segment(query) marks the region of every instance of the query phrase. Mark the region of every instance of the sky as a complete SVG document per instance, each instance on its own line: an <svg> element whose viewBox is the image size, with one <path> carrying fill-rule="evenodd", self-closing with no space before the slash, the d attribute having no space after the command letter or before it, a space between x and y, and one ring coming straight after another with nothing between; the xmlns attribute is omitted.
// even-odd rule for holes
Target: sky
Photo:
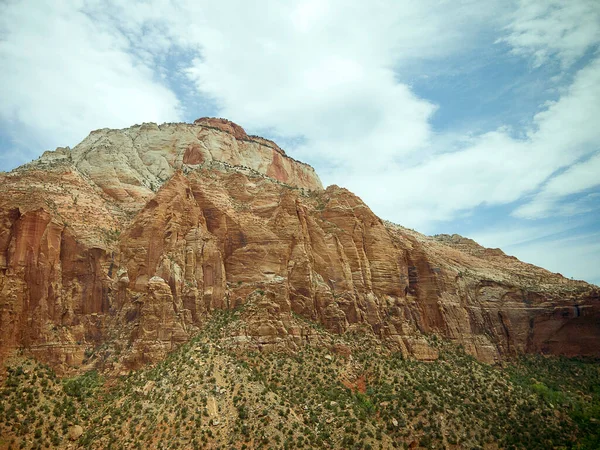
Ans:
<svg viewBox="0 0 600 450"><path fill-rule="evenodd" d="M596 0L419 0L293 0L283 1L127 0L0 0L0 157L0 170L8 171L58 146L74 146L95 128L122 128L145 122L190 122L202 116L226 117L252 133L276 140L290 155L313 165L325 185L336 184L357 193L380 217L427 234L457 233L552 271L600 285L600 3Z"/></svg>

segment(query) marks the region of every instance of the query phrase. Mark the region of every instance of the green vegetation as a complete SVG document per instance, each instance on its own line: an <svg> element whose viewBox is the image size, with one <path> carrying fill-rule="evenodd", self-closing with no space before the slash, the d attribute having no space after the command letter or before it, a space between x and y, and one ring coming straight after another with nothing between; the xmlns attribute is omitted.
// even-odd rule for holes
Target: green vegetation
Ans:
<svg viewBox="0 0 600 450"><path fill-rule="evenodd" d="M74 397L80 400L83 400L92 396L95 392L101 383L101 379L96 371L90 371L83 375L78 377L63 380L63 391L69 396Z"/></svg>
<svg viewBox="0 0 600 450"><path fill-rule="evenodd" d="M60 380L49 367L22 358L11 361L0 389L0 434L3 446L14 448L49 448L67 446L70 427L80 424L85 432L76 443L85 448L343 448L354 449L407 448L412 444L427 448L465 448L547 449L551 448L600 449L600 364L596 361L530 356L497 367L479 363L458 347L434 338L429 342L438 349L440 358L433 362L413 361L356 335L330 336L320 327L314 327L323 339L320 345L308 346L287 353L244 350L230 342L231 329L239 325L243 310L216 312L200 334L156 365L118 378L105 378L95 371ZM306 326L306 320L294 315L294 320Z"/></svg>
<svg viewBox="0 0 600 450"><path fill-rule="evenodd" d="M116 228L110 228L98 227L101 236L106 245L110 245L118 242L120 237L121 231Z"/></svg>
<svg viewBox="0 0 600 450"><path fill-rule="evenodd" d="M553 409L567 413L576 431L577 441L575 448L584 449L600 449L600 364L589 360L561 358L548 358L540 356L530 356L521 359L515 364L508 367L512 382L527 391L534 393Z"/></svg>

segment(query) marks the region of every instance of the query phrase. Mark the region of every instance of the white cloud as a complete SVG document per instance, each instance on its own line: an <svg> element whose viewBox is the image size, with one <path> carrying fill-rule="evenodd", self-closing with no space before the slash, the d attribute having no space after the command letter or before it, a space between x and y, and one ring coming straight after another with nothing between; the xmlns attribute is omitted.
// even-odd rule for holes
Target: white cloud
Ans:
<svg viewBox="0 0 600 450"><path fill-rule="evenodd" d="M504 221L498 224L492 224L471 234L470 237L480 244L486 247L507 249L516 247L534 242L541 242L556 239L560 235L571 232L574 233L580 224L558 223L531 224L519 221L511 223Z"/></svg>
<svg viewBox="0 0 600 450"><path fill-rule="evenodd" d="M597 0L521 0L518 7L514 11L512 20L507 28L509 35L500 40L509 44L513 49L513 53L532 58L534 66L540 66L554 56L558 58L563 66L568 66L584 55L586 51L600 42L600 8Z"/></svg>
<svg viewBox="0 0 600 450"><path fill-rule="evenodd" d="M221 2L156 0L145 2L134 2L89 0L79 4L94 22L84 24L96 33L110 38L108 47L119 49L143 71L152 65L159 73L169 51L175 47L196 55L185 73L195 82L199 93L218 104L219 114L258 132L266 130L286 137L303 136L310 145L303 154L299 149L296 156L314 159L316 154L332 163L358 166L364 164L364 148L374 148L373 164L384 163L395 154L413 152L427 144L431 133L429 119L436 106L414 95L408 86L397 81L395 68L410 61L444 57L471 44L469 31L484 26L484 17L492 17L489 5L484 6L470 0L457 3L431 1L420 3L385 0L372 3L333 1L257 2L225 1ZM108 86L122 85L121 80L110 80L106 73L99 73ZM65 54L78 63L77 53L66 48ZM77 12L75 23L89 17ZM94 42L94 51L102 47L103 42Z"/></svg>
<svg viewBox="0 0 600 450"><path fill-rule="evenodd" d="M348 185L362 196L379 214L392 220L413 227L426 230L436 221L453 219L462 212L483 204L494 205L511 203L534 191L557 170L569 166L584 156L598 150L600 139L600 129L593 118L600 117L600 59L596 59L578 72L573 83L558 101L548 104L545 110L534 116L531 128L523 139L512 137L510 130L503 128L460 142L462 149L448 153L430 155L414 166L406 167L401 160L376 173L363 170L345 173L342 184ZM327 179L333 179L336 175L332 173Z"/></svg>
<svg viewBox="0 0 600 450"><path fill-rule="evenodd" d="M30 147L37 154L45 147L76 144L93 129L104 127L125 127L139 122L177 120L179 103L175 95L167 88L155 80L152 68L129 53L129 42L121 33L93 20L81 11L84 6L84 1L22 1L5 3L0 18L0 65L4 68L0 73L0 118L12 126L6 127L25 148Z"/></svg>
<svg viewBox="0 0 600 450"><path fill-rule="evenodd" d="M418 150L428 143L431 134L429 119L436 106L414 95L408 86L398 82L394 68L416 59L435 58L456 51L468 36L459 27L471 18L485 12L470 1L470 14L465 14L468 4L450 11L444 4L435 10L430 2L327 2L297 1L264 8L230 2L221 3L218 8L202 8L205 20L197 36L202 51L187 72L203 95L216 99L222 115L253 129L269 129L275 133L288 136L303 135L308 143L295 154L314 161L316 155L330 164L358 167L366 163L385 164L392 156ZM372 156L366 161L364 157L367 148Z"/></svg>
<svg viewBox="0 0 600 450"><path fill-rule="evenodd" d="M564 204L560 203L565 197L582 192L600 185L600 152L592 157L571 167L562 173L550 179L536 195L533 200L515 210L514 215L518 217L529 218L543 218L552 215L571 215L590 211L590 201L598 201L598 194L593 193L574 203Z"/></svg>

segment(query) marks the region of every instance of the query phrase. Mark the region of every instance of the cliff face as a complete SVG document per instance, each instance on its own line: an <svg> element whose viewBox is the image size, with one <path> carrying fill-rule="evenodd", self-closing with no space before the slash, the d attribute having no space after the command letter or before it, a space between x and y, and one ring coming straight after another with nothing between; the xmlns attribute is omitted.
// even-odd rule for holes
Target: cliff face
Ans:
<svg viewBox="0 0 600 450"><path fill-rule="evenodd" d="M54 152L46 152L40 159L26 166L42 167L68 161L84 176L127 209L138 211L177 170L189 171L213 161L219 161L229 165L249 168L284 183L310 190L321 190L322 186L319 178L312 167L288 157L275 143L265 139L247 135L241 127L224 119L202 118L191 124L180 123L159 125L147 123L120 130L102 129L94 131L71 151L61 148Z"/></svg>
<svg viewBox="0 0 600 450"><path fill-rule="evenodd" d="M212 310L243 306L244 323L227 343L263 349L295 348L313 340L310 327L299 325L298 315L338 333L355 332L371 334L404 353L424 360L437 357L423 335L432 333L458 342L481 360L491 362L513 354L528 352L600 356L600 294L598 288L583 282L569 280L458 236L428 237L378 219L360 199L346 190L333 185L324 190L311 167L293 160L269 140L247 136L241 127L220 119L200 119L193 124L144 125L123 130L97 130L72 150L59 149L0 178L0 358L20 347L57 366L81 365L91 350L111 346L119 356L107 362L125 370L159 358L198 331Z"/></svg>

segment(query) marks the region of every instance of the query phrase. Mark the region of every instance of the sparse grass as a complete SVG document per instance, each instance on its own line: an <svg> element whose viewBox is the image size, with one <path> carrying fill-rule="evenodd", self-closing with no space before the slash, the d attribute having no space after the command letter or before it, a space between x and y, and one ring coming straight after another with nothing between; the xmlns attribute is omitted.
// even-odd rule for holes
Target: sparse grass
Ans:
<svg viewBox="0 0 600 450"><path fill-rule="evenodd" d="M242 351L224 345L230 329L243 315L243 310L215 312L200 334L158 364L116 379L105 380L95 371L61 381L49 367L24 359L13 360L0 390L0 436L13 448L50 448L67 446L69 427L78 423L85 431L77 443L84 448L350 448L354 449L407 448L413 441L424 448L483 448L491 443L507 449L599 448L600 400L600 364L596 361L528 356L498 368L480 363L452 344L431 339L441 355L437 361L428 363L411 360L353 335L330 337L353 349L351 358L336 354L323 345L307 346L289 353Z"/></svg>

